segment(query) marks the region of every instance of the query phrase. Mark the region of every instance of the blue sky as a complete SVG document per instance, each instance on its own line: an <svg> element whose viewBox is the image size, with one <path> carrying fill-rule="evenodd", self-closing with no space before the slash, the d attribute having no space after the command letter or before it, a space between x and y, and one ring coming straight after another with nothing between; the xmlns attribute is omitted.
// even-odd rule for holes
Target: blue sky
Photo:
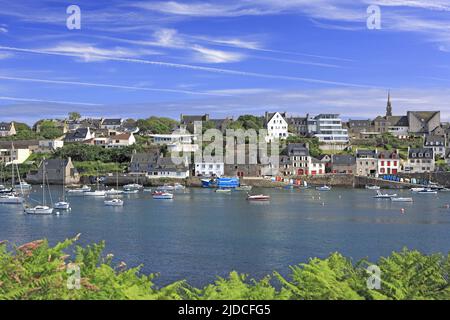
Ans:
<svg viewBox="0 0 450 320"><path fill-rule="evenodd" d="M178 117L180 113L208 113L214 117L236 116L243 113L262 114L266 111L286 111L294 115L303 115L307 113L336 112L347 118L369 118L384 112L387 90L391 89L395 115L410 110L441 110L443 120L450 120L450 0L285 0L173 1L105 0L87 1L35 0L15 2L0 0L0 120L17 120L31 123L39 118L60 117L75 109L87 116L147 117L151 115ZM81 30L69 30L66 26L66 7L76 3L81 9ZM368 5L378 5L381 9L381 30L369 30L366 25Z"/></svg>

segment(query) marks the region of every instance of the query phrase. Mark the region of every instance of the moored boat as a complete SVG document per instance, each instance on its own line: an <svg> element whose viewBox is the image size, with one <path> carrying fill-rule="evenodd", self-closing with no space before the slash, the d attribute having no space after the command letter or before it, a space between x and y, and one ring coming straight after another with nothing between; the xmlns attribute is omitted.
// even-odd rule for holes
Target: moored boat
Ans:
<svg viewBox="0 0 450 320"><path fill-rule="evenodd" d="M331 189L331 187L326 185L318 187L316 187L316 190L319 191L330 191Z"/></svg>
<svg viewBox="0 0 450 320"><path fill-rule="evenodd" d="M388 194L386 193L384 194L379 191L377 191L377 195L372 198L381 199L390 199L394 197L397 197L397 194Z"/></svg>
<svg viewBox="0 0 450 320"><path fill-rule="evenodd" d="M236 191L250 191L252 190L252 186L248 185L240 185L240 186L235 188Z"/></svg>
<svg viewBox="0 0 450 320"><path fill-rule="evenodd" d="M51 215L53 212L53 208L49 207L45 205L38 205L34 207L26 207L24 208L24 212L28 214L43 215Z"/></svg>
<svg viewBox="0 0 450 320"><path fill-rule="evenodd" d="M231 193L231 189L227 189L223 188L225 189L218 188L220 189L216 189L215 192L218 193Z"/></svg>
<svg viewBox="0 0 450 320"><path fill-rule="evenodd" d="M71 189L67 189L67 193L70 194L82 194L82 193L91 191L91 187L87 186L88 185L84 185L80 188Z"/></svg>
<svg viewBox="0 0 450 320"><path fill-rule="evenodd" d="M380 187L375 185L365 185L365 189L372 190L380 190Z"/></svg>
<svg viewBox="0 0 450 320"><path fill-rule="evenodd" d="M84 192L83 195L88 196L102 197L106 196L106 191L102 190L96 190L92 191Z"/></svg>
<svg viewBox="0 0 450 320"><path fill-rule="evenodd" d="M266 201L270 200L270 196L268 195L258 194L260 195L249 195L247 196L247 200L252 201Z"/></svg>
<svg viewBox="0 0 450 320"><path fill-rule="evenodd" d="M173 195L172 193L157 191L156 191L152 193L153 200L154 199L173 199Z"/></svg>
<svg viewBox="0 0 450 320"><path fill-rule="evenodd" d="M15 194L16 193L11 193L9 194L4 194L0 195L0 204L21 204L24 202L24 198Z"/></svg>
<svg viewBox="0 0 450 320"><path fill-rule="evenodd" d="M392 200L390 201L395 202L413 202L413 198L409 197L394 197L390 199Z"/></svg>
<svg viewBox="0 0 450 320"><path fill-rule="evenodd" d="M24 181L21 182L15 185L15 189L20 190L31 190L32 188L32 186L26 182Z"/></svg>
<svg viewBox="0 0 450 320"><path fill-rule="evenodd" d="M107 206L123 206L124 203L123 200L115 198L116 199L106 200L104 201L104 205Z"/></svg>
<svg viewBox="0 0 450 320"><path fill-rule="evenodd" d="M70 205L69 203L64 201L60 201L60 202L55 203L53 207L55 208L53 209L68 210L70 209Z"/></svg>
<svg viewBox="0 0 450 320"><path fill-rule="evenodd" d="M437 190L434 190L430 188L428 188L417 192L417 194L437 194Z"/></svg>

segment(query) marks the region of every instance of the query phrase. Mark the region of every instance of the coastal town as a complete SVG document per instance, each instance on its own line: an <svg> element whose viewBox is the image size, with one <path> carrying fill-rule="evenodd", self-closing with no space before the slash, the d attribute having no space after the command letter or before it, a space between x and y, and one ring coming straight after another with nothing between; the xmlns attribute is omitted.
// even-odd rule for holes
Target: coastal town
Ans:
<svg viewBox="0 0 450 320"><path fill-rule="evenodd" d="M0 123L0 161L3 169L12 163L23 167L22 172L26 181L32 183L40 183L42 174L42 159L60 159L54 165L64 163L66 175L64 179L67 184L78 184L83 176L102 175L111 175L115 172L152 179L186 179L190 177L223 177L284 179L320 176L347 175L378 178L395 177L400 174L423 174L447 171L450 160L449 138L450 124L441 121L440 111L409 111L404 115L394 115L391 98L389 93L384 114L372 119L343 121L339 114L329 114L307 115L303 117L293 116L281 111L267 112L262 116L243 115L236 118L212 119L208 114L198 115L181 114L179 120L154 117L141 120L118 118L82 118L80 114L73 112L65 119L50 119L40 120L31 127L14 121ZM197 136L193 130L195 122L201 122L204 128L214 128L225 134L228 129L266 129L268 143L276 139L280 142L279 162L276 166L271 163L262 164L259 155L247 157L245 163L224 163L211 156L175 164L170 157L171 152L195 153L201 146L197 142ZM61 168L51 168L47 169L49 183L61 183ZM108 156L103 159L99 155L109 151L115 154L117 159ZM95 167L87 171L86 162ZM9 170L3 170L3 180ZM82 150L89 154L83 157Z"/></svg>

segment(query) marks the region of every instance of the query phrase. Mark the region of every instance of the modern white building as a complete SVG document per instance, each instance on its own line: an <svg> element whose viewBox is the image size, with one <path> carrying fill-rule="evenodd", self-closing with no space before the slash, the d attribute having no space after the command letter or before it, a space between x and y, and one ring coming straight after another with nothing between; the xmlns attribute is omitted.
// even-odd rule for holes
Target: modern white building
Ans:
<svg viewBox="0 0 450 320"><path fill-rule="evenodd" d="M64 140L60 139L51 139L49 140L41 140L37 143L39 143L39 147L45 149L56 150L63 147L64 145Z"/></svg>
<svg viewBox="0 0 450 320"><path fill-rule="evenodd" d="M8 164L12 163L17 164L21 164L26 161L31 154L32 153L29 148L21 148L23 147L14 148L14 151L11 147L3 148L4 147L0 148L0 161L4 164Z"/></svg>
<svg viewBox="0 0 450 320"><path fill-rule="evenodd" d="M349 138L347 129L343 129L342 121L338 114L320 114L318 115L309 117L307 121L308 129L308 133L313 136L317 137L319 141L328 144L348 144Z"/></svg>
<svg viewBox="0 0 450 320"><path fill-rule="evenodd" d="M199 147L196 143L196 135L188 133L187 131L180 131L182 132L177 132L170 134L153 134L149 137L153 138L153 142L158 145L167 145L168 151L171 152L196 152Z"/></svg>
<svg viewBox="0 0 450 320"><path fill-rule="evenodd" d="M265 112L265 126L267 130L267 134L266 141L270 142L276 139L285 140L288 136L288 123L286 120L286 114L278 112L271 113Z"/></svg>

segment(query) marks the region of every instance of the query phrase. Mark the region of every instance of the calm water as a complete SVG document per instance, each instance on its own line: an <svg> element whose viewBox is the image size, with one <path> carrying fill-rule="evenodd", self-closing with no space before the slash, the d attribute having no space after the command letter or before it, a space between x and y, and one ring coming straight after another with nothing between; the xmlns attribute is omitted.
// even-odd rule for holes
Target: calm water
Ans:
<svg viewBox="0 0 450 320"><path fill-rule="evenodd" d="M192 189L176 194L174 200L153 200L150 194L143 193L124 197L125 204L123 208L105 207L101 198L72 196L70 200L73 211L57 216L25 216L18 205L0 205L0 238L18 244L37 239L48 238L52 244L82 232L79 244L84 244L106 240L107 252L113 252L117 262L124 260L129 267L144 263L144 273L161 272L160 284L186 278L191 284L200 285L213 280L216 275L225 276L233 269L259 278L276 270L284 274L288 272L288 266L306 261L310 257L326 257L330 252L338 251L355 259L367 257L373 260L405 246L428 252L447 252L450 248L450 210L442 208L450 201L450 192L436 195L413 195L415 203L392 203L388 200L377 200L372 198L374 190L335 189L320 193L314 190L288 190L274 189L254 190L272 195L270 203L248 203L245 192L234 192L230 194L218 194L206 189ZM60 188L53 188L54 199L60 195ZM411 196L410 191L400 191L400 196ZM40 195L34 191L31 196L37 199ZM400 213L400 208L405 208L405 214Z"/></svg>

